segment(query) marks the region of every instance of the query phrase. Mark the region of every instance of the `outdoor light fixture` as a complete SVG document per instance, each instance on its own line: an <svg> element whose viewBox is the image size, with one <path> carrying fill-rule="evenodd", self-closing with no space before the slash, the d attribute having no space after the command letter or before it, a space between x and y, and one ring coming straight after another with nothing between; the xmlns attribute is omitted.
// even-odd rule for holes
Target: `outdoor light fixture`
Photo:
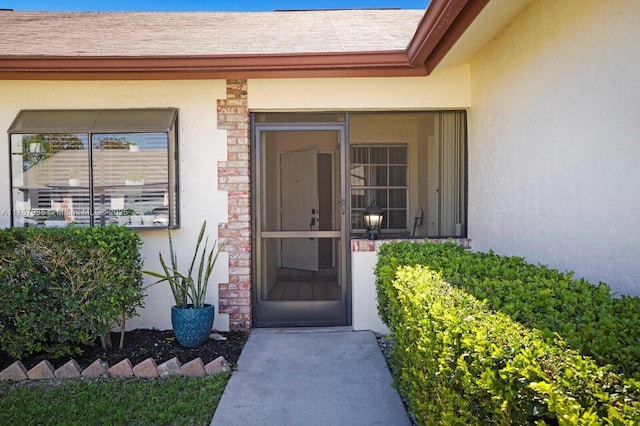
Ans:
<svg viewBox="0 0 640 426"><path fill-rule="evenodd" d="M382 223L383 218L383 214L382 209L376 204L376 200L363 211L365 225L367 230L368 240L376 240Z"/></svg>

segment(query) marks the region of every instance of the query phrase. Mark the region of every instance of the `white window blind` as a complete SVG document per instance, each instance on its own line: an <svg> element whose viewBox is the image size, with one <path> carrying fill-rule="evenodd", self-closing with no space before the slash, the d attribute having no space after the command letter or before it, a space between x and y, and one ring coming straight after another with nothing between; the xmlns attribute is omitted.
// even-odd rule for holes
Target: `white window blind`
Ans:
<svg viewBox="0 0 640 426"><path fill-rule="evenodd" d="M160 110L131 110L79 111L74 115L73 111L21 111L10 130L12 161L12 217L14 226L65 226L71 223L83 225L103 225L111 222L130 227L165 227L178 225L177 203L176 138L175 131L176 109ZM53 130L64 133L48 132L48 128ZM130 130L108 132L110 130Z"/></svg>

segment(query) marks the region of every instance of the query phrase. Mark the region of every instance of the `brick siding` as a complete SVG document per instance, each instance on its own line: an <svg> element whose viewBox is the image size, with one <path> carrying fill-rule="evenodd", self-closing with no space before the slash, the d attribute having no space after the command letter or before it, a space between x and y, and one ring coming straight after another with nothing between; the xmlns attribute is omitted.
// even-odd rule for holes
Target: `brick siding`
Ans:
<svg viewBox="0 0 640 426"><path fill-rule="evenodd" d="M251 327L251 228L250 191L250 152L249 115L247 97L247 80L227 80L227 99L217 99L217 129L227 130L227 161L218 161L218 189L228 193L228 222L218 224L218 236L226 241L225 249L228 253L229 282L219 284L219 312L229 314L230 321L229 326L231 331L249 331Z"/></svg>

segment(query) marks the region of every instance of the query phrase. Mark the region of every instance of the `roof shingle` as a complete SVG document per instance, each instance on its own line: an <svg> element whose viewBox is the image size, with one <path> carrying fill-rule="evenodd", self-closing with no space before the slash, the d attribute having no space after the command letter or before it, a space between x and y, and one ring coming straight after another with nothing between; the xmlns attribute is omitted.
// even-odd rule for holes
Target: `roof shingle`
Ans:
<svg viewBox="0 0 640 426"><path fill-rule="evenodd" d="M425 10L363 9L359 10L333 10L265 12L34 12L0 11L0 56L122 57L159 56L188 56L365 52L405 50Z"/></svg>

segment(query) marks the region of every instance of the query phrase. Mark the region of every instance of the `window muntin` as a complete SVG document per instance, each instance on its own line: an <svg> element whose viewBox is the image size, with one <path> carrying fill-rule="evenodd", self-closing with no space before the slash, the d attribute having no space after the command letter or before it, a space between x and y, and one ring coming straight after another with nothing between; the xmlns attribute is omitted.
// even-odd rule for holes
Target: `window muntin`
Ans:
<svg viewBox="0 0 640 426"><path fill-rule="evenodd" d="M467 160L466 131L466 113L462 111L431 111L425 112L348 113L350 156L349 179L351 200L350 221L353 235L364 235L364 226L362 212L374 199L380 207L386 208L382 232L384 236L393 237L409 236L438 238L466 236L466 197L467 185L466 164Z"/></svg>
<svg viewBox="0 0 640 426"><path fill-rule="evenodd" d="M101 128L121 129L131 127L148 129L151 125L141 126L141 121L148 119L160 132L90 132L56 133L23 133L11 134L13 226L65 226L72 222L81 225L100 225L115 223L134 228L173 227L178 225L175 121L177 114L166 114L176 110L117 110L113 111L79 111L80 123L86 124L88 114L94 117L93 123ZM57 115L62 121L53 126L50 115L43 111L22 111L9 131L22 128L25 123L33 129L44 124L59 128L71 129L73 115L69 110ZM172 117L168 132L166 127L166 117ZM128 116L124 122L116 121Z"/></svg>
<svg viewBox="0 0 640 426"><path fill-rule="evenodd" d="M364 144L364 145L351 145L350 183L351 193L351 226L353 230L364 230L362 211L374 201L383 210L384 218L382 225L382 230L407 231L407 182L408 178L407 149L407 144Z"/></svg>

